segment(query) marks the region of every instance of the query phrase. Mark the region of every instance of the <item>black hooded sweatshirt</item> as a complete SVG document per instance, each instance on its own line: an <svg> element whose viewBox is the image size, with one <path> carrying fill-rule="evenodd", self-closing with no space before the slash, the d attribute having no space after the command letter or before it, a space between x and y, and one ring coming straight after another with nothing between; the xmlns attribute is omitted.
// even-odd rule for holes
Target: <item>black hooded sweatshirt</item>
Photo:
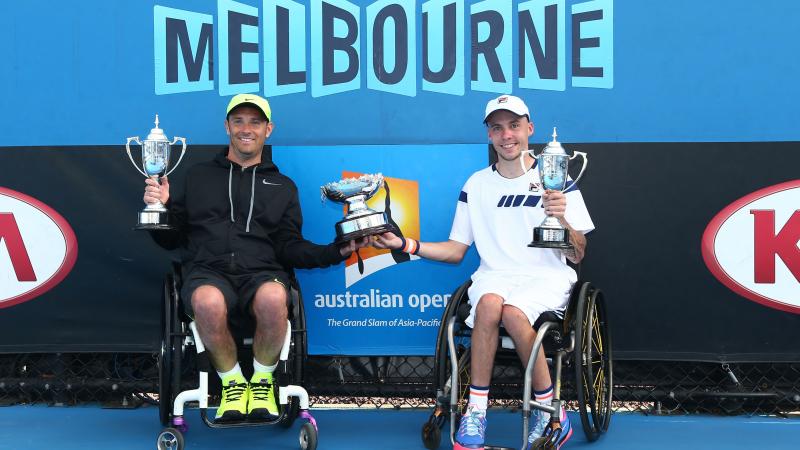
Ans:
<svg viewBox="0 0 800 450"><path fill-rule="evenodd" d="M249 273L261 271L288 271L294 268L326 267L344 260L335 244L318 245L304 239L302 235L302 216L296 186L291 179L281 173L266 154L262 154L262 163L245 168L227 159L227 147L212 160L192 166L187 173L183 193L171 198L167 205L178 228L178 233L152 233L157 242L167 249L181 248L181 258L185 269L197 264L229 273Z"/></svg>

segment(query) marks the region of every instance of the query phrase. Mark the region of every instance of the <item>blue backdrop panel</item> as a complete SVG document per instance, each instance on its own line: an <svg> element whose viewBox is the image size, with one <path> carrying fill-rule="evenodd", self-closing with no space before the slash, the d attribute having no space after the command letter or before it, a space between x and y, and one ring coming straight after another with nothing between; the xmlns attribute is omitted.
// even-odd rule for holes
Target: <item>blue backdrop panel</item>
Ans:
<svg viewBox="0 0 800 450"><path fill-rule="evenodd" d="M457 71L435 92L423 81L423 46L429 46L431 71L442 67L440 30L429 32L429 42L423 42L422 13L427 10L432 24L443 24L441 12L448 2L398 2L408 13L406 34L390 33L401 28L371 7L382 8L392 2L328 0L311 2L246 0L83 1L28 0L0 3L2 70L0 74L0 94L13 115L0 122L0 145L111 145L149 128L154 113L160 113L166 132L187 136L191 143L212 144L221 142L215 126L232 91L259 91L272 99L277 126L273 143L285 145L482 142L481 111L485 101L501 93L486 86L507 86L530 103L538 127L547 129L556 124L571 142L795 141L800 113L793 103L800 95L796 75L800 71L794 19L800 15L800 2L773 0L759 3L746 0L664 1L609 0L548 2L560 8L555 48L562 46L563 90L532 89L520 81L518 36L521 27L516 14L496 26L511 29L511 59L497 58L506 83L486 82L486 57L478 53L475 84L472 75L471 17L483 10L502 11L506 2L464 1L455 20L455 66ZM331 65L341 71L357 62L355 78L339 84L315 85L315 76L325 70L324 62L314 57L323 37L312 25L326 5L358 13L352 46L332 52ZM178 85L188 79L184 48L200 78L187 86L163 90L168 64L177 66ZM604 68L603 83L591 83L573 67L577 45L591 45L596 37L598 46L581 49L577 59L590 66ZM369 18L384 18L382 66L376 71L371 47L375 36ZM394 71L402 55L410 72L394 85L367 80ZM284 41L276 23L277 5L287 8L292 21ZM576 38L572 30L577 16L599 10L603 17L583 23ZM286 84L276 88L275 68L281 58L287 62ZM253 14L256 25L227 20L229 12ZM525 49L528 74L534 68L531 49ZM516 0L510 2L514 12L531 6ZM489 34L484 23L479 23L477 41ZM178 43L171 61L167 49L170 40ZM343 37L345 20L337 20L334 27ZM387 92L385 87L402 85L402 93ZM399 42L415 46L402 54ZM31 131L26 125L47 122ZM242 76L230 78L230 69Z"/></svg>
<svg viewBox="0 0 800 450"><path fill-rule="evenodd" d="M335 266L330 268L297 271L303 290L309 333L309 354L378 355L432 355L436 333L447 296L477 268L478 260L473 248L459 266L417 259L396 263L387 254L364 258L365 273L375 271L357 281L348 280L344 271L357 269L357 264ZM393 218L406 235L426 241L447 241L460 188L472 172L486 166L486 145L403 146L273 147L275 163L299 185L304 218L304 234L307 239L323 244L334 239L334 224L343 218L343 205L327 201L322 204L317 186L340 179L344 171L360 173L381 173L391 179L397 179L418 185L418 201L412 193L402 191L397 181L390 189ZM376 205L370 204L375 210L384 210L384 201ZM375 297L384 300L382 306Z"/></svg>

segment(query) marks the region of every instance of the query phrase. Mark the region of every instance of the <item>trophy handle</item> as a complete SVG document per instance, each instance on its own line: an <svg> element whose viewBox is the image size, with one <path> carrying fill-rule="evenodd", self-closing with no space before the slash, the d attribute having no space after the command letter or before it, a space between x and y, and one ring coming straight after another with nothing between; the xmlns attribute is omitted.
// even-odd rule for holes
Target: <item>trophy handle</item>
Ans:
<svg viewBox="0 0 800 450"><path fill-rule="evenodd" d="M374 182L370 185L368 186L369 190L369 192L365 194L365 200L371 199L384 185L384 179L382 178L376 182Z"/></svg>
<svg viewBox="0 0 800 450"><path fill-rule="evenodd" d="M137 135L133 137L128 137L126 144L127 154L131 162L136 169L140 173L147 178L150 176L144 172L135 162L131 155L130 144L132 140L141 146L142 144Z"/></svg>
<svg viewBox="0 0 800 450"><path fill-rule="evenodd" d="M528 172L528 169L525 164L524 157L526 153L530 154L532 158L537 159L539 155L535 154L535 149L529 149L521 151L520 155L518 159L520 166L522 170L523 174Z"/></svg>
<svg viewBox="0 0 800 450"><path fill-rule="evenodd" d="M175 136L173 140L169 145L171 146L175 144L179 141L183 142L182 143L182 149L179 158L173 167L169 171L164 174L164 176L168 176L171 173L177 168L181 161L184 156L186 149L186 139L182 137Z"/></svg>
<svg viewBox="0 0 800 450"><path fill-rule="evenodd" d="M588 165L588 159L585 152L574 151L572 156L568 159L572 160L578 156L581 156L583 159L583 164L580 172L577 177L573 180L572 185L568 188L563 191L566 192L570 190L575 186L576 186L578 182L584 173Z"/></svg>

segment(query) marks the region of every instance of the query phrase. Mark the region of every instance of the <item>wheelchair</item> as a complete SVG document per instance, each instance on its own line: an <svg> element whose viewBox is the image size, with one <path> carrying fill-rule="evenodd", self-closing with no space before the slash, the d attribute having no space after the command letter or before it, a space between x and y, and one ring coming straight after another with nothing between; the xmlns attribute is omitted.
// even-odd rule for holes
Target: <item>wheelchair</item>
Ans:
<svg viewBox="0 0 800 450"><path fill-rule="evenodd" d="M188 425L184 417L184 407L187 402L197 402L203 422L212 428L251 427L277 424L289 429L299 416L305 421L300 430L300 449L305 450L315 450L317 446L318 432L316 421L310 413L308 394L302 386L304 365L306 356L306 331L303 305L297 282L293 277L290 288L291 300L287 332L275 374L276 393L280 415L272 420L216 423L208 417L209 397L210 393L209 372L216 384L213 388L221 389L207 353L197 331L196 325L184 311L179 294L181 287L180 265L174 264L172 271L166 278L163 286L162 331L161 348L158 357L159 385L159 418L164 429L157 436L157 450L183 450L185 446L184 435L188 430ZM252 318L233 315L229 318L231 330L242 362L247 360L246 356L252 355L252 337L256 326ZM193 373L193 369L199 370L199 380L196 388L183 390L183 379L186 374Z"/></svg>
<svg viewBox="0 0 800 450"><path fill-rule="evenodd" d="M558 418L564 406L561 378L563 368L569 368L574 375L575 393L583 429L588 441L594 441L608 429L610 421L613 380L611 343L603 293L588 282L578 281L572 289L567 307L562 317L552 310L542 314L533 326L537 333L530 356L522 374L516 374L516 380L524 380L522 395L522 450L527 448L531 408L551 413L553 417L547 427L544 436L536 439L533 444L532 449L554 449L562 430ZM450 442L454 442L460 416L465 412L469 388L470 351L469 344L471 329L464 323L470 312L467 291L472 281L467 281L455 290L443 314L442 323L438 333L434 366L436 397L435 408L422 428L422 440L425 448L432 450L439 448L443 427L450 422ZM552 364L551 371L554 375L554 396L551 407L532 400L531 374L541 346L545 348L545 356ZM495 359L496 368L500 362L519 365L512 340L500 327L500 344ZM487 445L485 450L512 450L512 447Z"/></svg>

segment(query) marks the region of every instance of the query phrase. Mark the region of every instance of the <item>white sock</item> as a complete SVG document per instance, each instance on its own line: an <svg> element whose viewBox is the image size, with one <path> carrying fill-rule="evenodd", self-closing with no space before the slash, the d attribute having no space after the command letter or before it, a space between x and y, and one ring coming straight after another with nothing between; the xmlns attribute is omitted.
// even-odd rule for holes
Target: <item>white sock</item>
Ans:
<svg viewBox="0 0 800 450"><path fill-rule="evenodd" d="M489 387L479 387L470 385L470 393L468 405L473 406L485 413L488 407L488 397Z"/></svg>
<svg viewBox="0 0 800 450"><path fill-rule="evenodd" d="M539 404L550 406L552 402L554 395L554 390L552 385L546 389L542 391L534 391L535 399ZM551 416L547 413L547 417Z"/></svg>
<svg viewBox="0 0 800 450"><path fill-rule="evenodd" d="M274 365L268 366L264 365L260 363L254 358L253 361L253 366L254 372L260 372L273 373L277 367L278 363L277 361Z"/></svg>
<svg viewBox="0 0 800 450"><path fill-rule="evenodd" d="M224 372L217 371L218 374L221 380L222 379L231 375L237 374L243 377L241 369L239 363L237 362L236 364L231 370Z"/></svg>

